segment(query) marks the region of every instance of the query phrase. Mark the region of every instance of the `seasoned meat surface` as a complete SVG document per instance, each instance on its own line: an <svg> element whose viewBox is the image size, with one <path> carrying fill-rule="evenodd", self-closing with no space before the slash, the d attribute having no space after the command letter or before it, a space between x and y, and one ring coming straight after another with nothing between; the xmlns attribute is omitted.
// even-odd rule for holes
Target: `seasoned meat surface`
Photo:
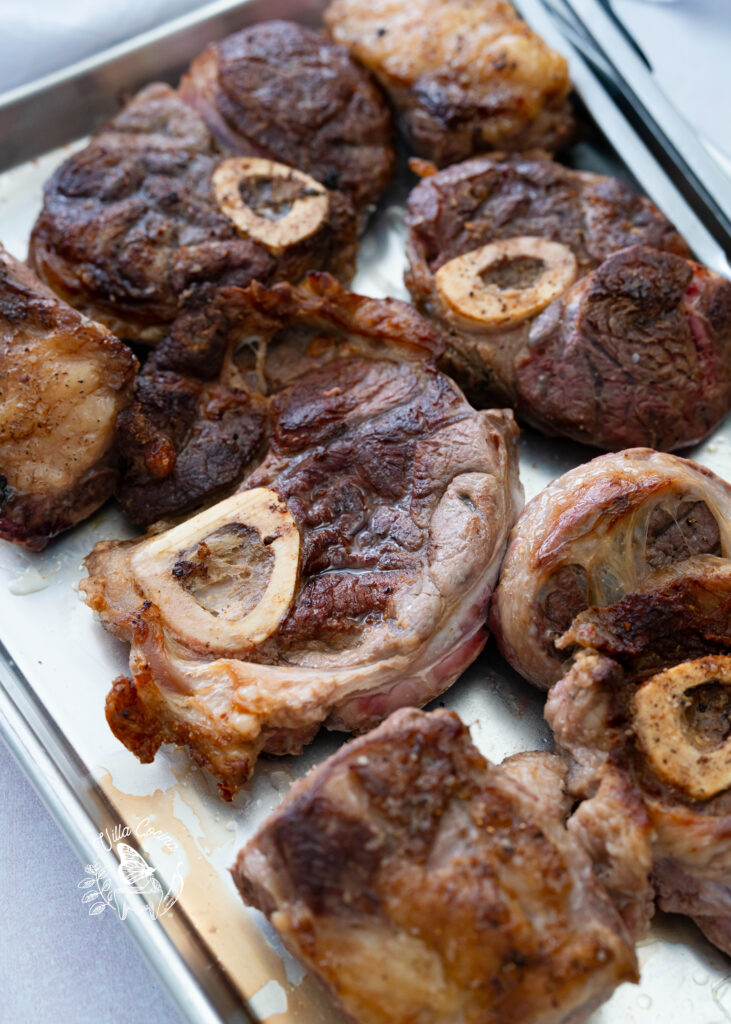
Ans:
<svg viewBox="0 0 731 1024"><path fill-rule="evenodd" d="M521 418L549 434L558 434L608 450L645 444L665 450L686 446L708 435L731 409L731 282L690 260L687 245L659 210L619 180L568 169L544 158L479 157L427 177L414 189L408 201L407 284L417 305L440 324L449 343L443 365L476 404L509 403Z"/></svg>
<svg viewBox="0 0 731 1024"><path fill-rule="evenodd" d="M681 658L691 657L706 640L712 645L728 632L721 619L728 600L724 596L726 571L731 553L731 487L713 473L691 461L643 448L599 457L561 476L530 502L514 528L491 609L491 624L502 652L515 669L536 686L547 688L560 677L569 652L557 643L576 618L571 637L590 630L594 620L598 646L620 657L630 657L633 666L663 664L662 656L672 656L672 633L680 646ZM622 614L639 608L643 617L629 628L630 651L621 654L622 632L617 639L600 637L616 621L624 632ZM679 597L697 602L683 613L677 602Z"/></svg>
<svg viewBox="0 0 731 1024"><path fill-rule="evenodd" d="M75 312L49 292L26 266L13 258L0 245L0 536L34 550L43 549L50 539L90 515L111 495L117 477L114 426L117 414L130 400L136 361L130 350L108 331Z"/></svg>
<svg viewBox="0 0 731 1024"><path fill-rule="evenodd" d="M343 346L340 358L328 360L273 396L268 454L235 494L173 530L130 543L101 543L87 559L86 599L113 633L131 643L131 678L117 681L106 708L114 733L145 762L164 741L188 744L194 756L221 779L225 795L247 780L259 751L296 752L323 726L348 730L370 728L397 706L422 704L450 685L484 646L486 610L510 529L523 501L517 474L517 431L509 411L474 412L454 383L422 359L378 358ZM387 354L386 327L401 304L353 298L351 313ZM347 307L330 311L324 302L322 316L347 317ZM296 295L281 292L296 307Z"/></svg>
<svg viewBox="0 0 731 1024"><path fill-rule="evenodd" d="M181 97L201 114L214 136L231 151L266 157L301 168L329 188L347 193L358 207L376 202L388 183L395 166L392 117L384 98L369 74L352 60L346 49L331 42L321 33L295 23L275 20L257 23L208 46L194 61L181 83Z"/></svg>
<svg viewBox="0 0 731 1024"><path fill-rule="evenodd" d="M452 712L401 710L365 737L352 741L298 783L238 856L232 873L245 901L266 913L288 947L322 981L340 1010L359 1024L480 1021L492 1024L580 1024L623 980L637 980L635 955L620 919L594 877L588 857L565 829L560 798L554 803L552 755L528 755L529 765L494 766L484 759L470 741L468 730ZM521 772L534 780L544 768L549 797L521 783Z"/></svg>
<svg viewBox="0 0 731 1024"><path fill-rule="evenodd" d="M545 715L555 734L557 746L569 762L568 789L576 797L586 797L569 826L603 865L615 898L623 885L626 899L627 881L637 875L638 866L652 871L652 882L661 909L693 916L708 938L731 956L731 714L731 656L711 655L673 665L644 681L609 658L590 649L578 648L575 662L550 691ZM614 801L621 827L607 836L608 791L620 792L620 799Z"/></svg>
<svg viewBox="0 0 731 1024"><path fill-rule="evenodd" d="M515 366L519 416L549 434L556 433L606 449L618 449L643 443L667 451L701 441L722 421L731 408L731 283L698 263L642 246L634 246L612 255L541 314L531 327L528 343Z"/></svg>
<svg viewBox="0 0 731 1024"><path fill-rule="evenodd" d="M351 201L342 193L310 185L296 171L266 162L239 164L215 143L202 118L167 85L155 84L144 88L87 146L64 162L46 184L43 209L34 227L29 256L40 278L71 305L103 322L123 337L150 343L158 342L179 313L186 291L205 283L246 286L254 279L266 284L278 280L299 280L308 269L330 269L345 281L352 275L356 243L356 217ZM283 181L296 189L286 205L273 205L268 197ZM302 226L302 217L316 205L322 217L313 230ZM278 235L286 219L289 233L282 243Z"/></svg>
<svg viewBox="0 0 731 1024"><path fill-rule="evenodd" d="M122 479L117 493L125 512L134 522L147 525L162 517L180 514L233 489L264 451L271 414L271 397L309 371L357 352L370 357L403 360L432 360L443 352L442 338L412 307L396 300L372 300L343 290L331 276L310 274L302 286L277 285L271 290L254 283L248 290L201 288L188 300L166 339L147 361L137 381L134 404L118 419L118 439L122 460Z"/></svg>
<svg viewBox="0 0 731 1024"><path fill-rule="evenodd" d="M333 0L324 16L333 37L375 74L389 94L404 123L411 146L417 154L443 165L489 150L556 149L568 139L573 124L567 98L570 85L566 61L529 28L506 0L381 0Z"/></svg>

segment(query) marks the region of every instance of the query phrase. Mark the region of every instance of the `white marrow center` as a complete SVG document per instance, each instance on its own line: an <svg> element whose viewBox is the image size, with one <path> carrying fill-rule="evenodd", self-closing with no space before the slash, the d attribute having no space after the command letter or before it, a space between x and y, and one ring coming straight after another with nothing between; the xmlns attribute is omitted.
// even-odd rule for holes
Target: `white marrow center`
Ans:
<svg viewBox="0 0 731 1024"><path fill-rule="evenodd" d="M479 327L486 330L504 328L537 314L558 297L573 283L577 275L577 263L574 254L567 246L538 237L524 236L493 242L451 260L438 269L435 278L437 290L449 314L473 327Z"/></svg>
<svg viewBox="0 0 731 1024"><path fill-rule="evenodd" d="M247 157L232 157L222 161L213 172L212 183L219 208L234 224L238 230L264 244L275 254L280 254L293 245L315 234L327 218L329 209L329 198L326 187L298 169L263 158Z"/></svg>
<svg viewBox="0 0 731 1024"><path fill-rule="evenodd" d="M654 772L665 781L679 788L694 800L705 800L731 787L731 734L719 741L701 734L689 724L687 711L694 703L693 689L708 686L725 689L731 688L731 656L718 655L680 664L651 678L638 690L633 699L633 717L635 734ZM728 704L725 698L717 718L728 717Z"/></svg>
<svg viewBox="0 0 731 1024"><path fill-rule="evenodd" d="M167 629L191 648L219 655L239 653L260 644L277 629L292 603L297 579L300 541L298 529L285 504L274 491L263 487L240 492L183 523L141 544L131 559L132 570L143 595L157 606ZM220 551L227 542L231 552L227 562L222 561ZM225 566L223 584L217 584L221 565ZM193 578L201 582L198 591L190 585ZM224 590L229 599L221 600Z"/></svg>

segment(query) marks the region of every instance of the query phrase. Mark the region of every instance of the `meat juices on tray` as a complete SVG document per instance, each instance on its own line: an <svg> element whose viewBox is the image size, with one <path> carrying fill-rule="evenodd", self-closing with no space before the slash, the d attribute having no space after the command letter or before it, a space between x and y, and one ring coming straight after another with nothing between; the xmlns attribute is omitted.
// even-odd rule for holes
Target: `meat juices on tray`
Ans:
<svg viewBox="0 0 731 1024"><path fill-rule="evenodd" d="M397 360L434 360L444 351L441 336L413 307L397 300L374 300L348 292L327 274L309 274L303 286L280 285L268 290L255 283L247 289L200 289L188 299L169 334L147 361L138 378L134 403L118 418L117 433L123 473L117 495L126 514L135 523L147 525L162 517L178 515L230 492L263 453L269 428L269 396L276 394L305 373L329 361L358 352L366 356Z"/></svg>
<svg viewBox="0 0 731 1024"><path fill-rule="evenodd" d="M180 96L199 111L214 136L226 147L237 153L265 157L300 168L328 187L348 194L359 209L374 204L390 181L395 165L393 116L371 75L351 59L346 49L329 41L322 33L298 24L275 20L255 24L208 46L194 61L181 82Z"/></svg>
<svg viewBox="0 0 731 1024"><path fill-rule="evenodd" d="M567 169L544 158L479 157L425 178L408 197L407 284L416 304L440 324L449 342L444 365L477 404L507 403L517 410L518 417L546 432L611 450L643 445L669 450L695 443L715 428L731 407L731 282L689 259L687 245L659 210L619 180Z"/></svg>
<svg viewBox="0 0 731 1024"><path fill-rule="evenodd" d="M677 661L692 656L729 630L722 620L731 555L731 485L692 461L643 448L598 457L553 481L526 506L512 533L491 607L491 626L503 655L518 672L535 685L547 689L561 677L574 640L560 638L571 628L570 638L584 638L625 661L633 672L650 672L674 652ZM633 609L643 615L638 629L624 628ZM696 599L698 604L683 613L684 601Z"/></svg>
<svg viewBox="0 0 731 1024"><path fill-rule="evenodd" d="M108 630L131 644L131 677L117 680L107 702L107 716L114 733L143 761L151 761L162 742L186 743L194 757L220 779L222 795L229 796L248 779L259 752L296 753L323 727L345 730L369 729L400 705L421 705L450 686L484 647L486 610L510 529L523 502L517 471L517 431L510 411L474 412L452 381L420 358L401 359L398 314L417 327L418 315L402 303L352 298L354 314L374 331L376 355L363 353L345 339L339 356L300 377L271 399L272 423L268 454L237 493L173 529L135 541L99 543L87 560L90 577L80 586ZM274 311L283 302L290 304L290 324L295 328L299 297L285 289L268 295ZM312 325L307 308L302 309L303 327ZM313 350L311 334L305 333L308 354ZM281 344L296 344L295 330ZM345 303L339 315L352 316Z"/></svg>
<svg viewBox="0 0 731 1024"><path fill-rule="evenodd" d="M451 711L426 713L410 709L396 712L374 732L352 741L297 783L238 857L232 873L245 901L266 913L288 948L318 976L347 1020L365 1024L488 1020L505 1024L579 1024L623 982L638 980L634 949L621 920L594 875L589 857L564 826L563 767L555 755L533 753L510 758L498 767L487 762L471 743L468 730Z"/></svg>
<svg viewBox="0 0 731 1024"><path fill-rule="evenodd" d="M570 87L567 62L520 19L511 4L502 0L335 0L325 12L325 21L333 37L376 75L390 96L402 119L412 150L442 166L491 149L522 151L537 148L552 152L568 140L574 123L567 97Z"/></svg>
<svg viewBox="0 0 731 1024"><path fill-rule="evenodd" d="M246 286L255 279L265 284L280 280L299 280L308 269L329 269L346 282L353 273L357 240L357 216L351 201L344 193L330 190L299 169L259 157L233 156L218 147L201 117L167 85L155 84L144 88L85 148L69 157L55 172L45 187L44 205L32 232L29 259L42 280L67 301L128 339L154 344L161 339L177 316L188 290L206 283Z"/></svg>
<svg viewBox="0 0 731 1024"><path fill-rule="evenodd" d="M80 315L52 294L25 265L14 259L0 245L0 537L39 551L56 535L78 523L100 507L112 493L116 480L115 422L118 412L130 402L136 361L131 351L106 329Z"/></svg>

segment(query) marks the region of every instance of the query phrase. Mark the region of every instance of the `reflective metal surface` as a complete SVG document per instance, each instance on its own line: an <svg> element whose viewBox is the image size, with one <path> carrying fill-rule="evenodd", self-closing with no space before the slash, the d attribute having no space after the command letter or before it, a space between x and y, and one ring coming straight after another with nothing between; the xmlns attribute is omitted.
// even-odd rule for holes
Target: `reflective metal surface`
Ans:
<svg viewBox="0 0 731 1024"><path fill-rule="evenodd" d="M77 596L82 560L97 540L132 535L113 503L37 556L0 542L0 639L0 726L37 787L84 860L100 859L94 835L106 827L150 817L178 841L184 859L185 883L179 903L163 924L130 914L126 921L190 1021L232 1021L252 1018L300 1024L339 1020L305 972L287 955L263 917L242 907L227 871L237 851L298 776L337 748L343 737L324 734L299 758L261 758L253 780L229 806L217 799L214 782L176 751L160 752L153 766L141 766L110 734L104 718L104 699L112 678L126 669L127 648L106 634ZM5 165L38 149L37 132L47 125L42 141L69 142L114 108L116 92L156 77L171 77L208 40L258 17L284 15L311 18L324 3L251 2L215 4L173 29L116 51L111 58L93 62L0 105L0 135L9 138L7 112L13 110L13 143L1 151ZM639 952L643 970L641 986L624 985L592 1019L595 1024L720 1024L731 1019L731 965L686 920L659 916ZM701 258L723 271L723 252L585 64L559 34L539 0L525 0L519 5L536 28L567 53L580 94L612 142L582 143L570 154L576 166L622 174L638 181L688 236ZM517 677L490 646L454 687L437 702L460 712L481 749L494 761L519 750L551 745L542 714L543 696ZM403 284L403 201L412 181L404 172L381 206L362 245L355 289L373 295L406 296ZM69 151L67 145L0 175L1 239L16 256L25 257L29 229L38 211L43 181ZM556 476L596 455L594 451L524 430L521 446L521 476L529 499ZM731 424L689 454L722 474L731 476ZM162 878L172 869L154 852L151 857Z"/></svg>

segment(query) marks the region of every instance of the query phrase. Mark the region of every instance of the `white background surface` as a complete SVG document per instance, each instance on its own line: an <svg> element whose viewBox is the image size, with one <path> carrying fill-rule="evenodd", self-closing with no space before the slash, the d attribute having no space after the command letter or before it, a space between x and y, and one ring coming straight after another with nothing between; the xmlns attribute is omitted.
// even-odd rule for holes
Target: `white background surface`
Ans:
<svg viewBox="0 0 731 1024"><path fill-rule="evenodd" d="M106 914L90 919L77 887L83 869L0 741L0 918L4 924L0 961L0 1022L10 1024L175 1024L181 1020L117 920ZM682 0L662 5L633 0L613 0L616 11L633 31L656 72L659 81L691 124L731 160L731 121L728 98L731 93L731 0ZM194 0L127 0L123 7L93 0L0 0L0 92L58 69L166 20L202 5Z"/></svg>

